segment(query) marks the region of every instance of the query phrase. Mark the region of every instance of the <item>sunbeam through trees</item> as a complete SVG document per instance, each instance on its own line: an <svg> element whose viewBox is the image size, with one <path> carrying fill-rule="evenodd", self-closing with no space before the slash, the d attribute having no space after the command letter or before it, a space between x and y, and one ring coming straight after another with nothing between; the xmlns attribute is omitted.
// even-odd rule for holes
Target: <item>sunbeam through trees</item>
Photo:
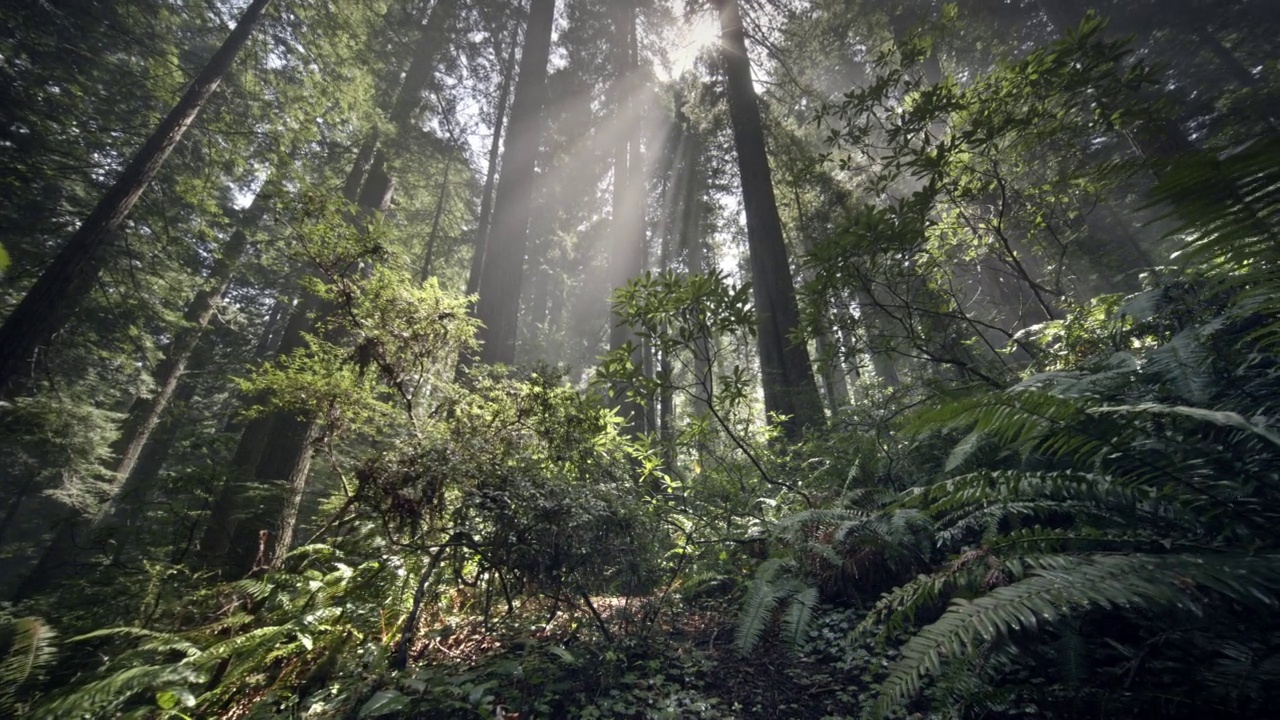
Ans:
<svg viewBox="0 0 1280 720"><path fill-rule="evenodd" d="M0 718L461 718L930 718L1269 717L1280 686L1280 6L1259 0L13 0L0 8Z"/></svg>

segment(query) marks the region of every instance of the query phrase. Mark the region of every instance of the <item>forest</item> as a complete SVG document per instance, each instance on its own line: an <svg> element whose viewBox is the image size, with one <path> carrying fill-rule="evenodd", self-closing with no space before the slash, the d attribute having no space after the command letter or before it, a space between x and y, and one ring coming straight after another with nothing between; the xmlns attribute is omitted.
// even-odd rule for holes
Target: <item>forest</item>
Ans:
<svg viewBox="0 0 1280 720"><path fill-rule="evenodd" d="M751 720L1280 717L1280 9L1270 0L12 0L0 3L0 718L64 719L667 718Z"/></svg>

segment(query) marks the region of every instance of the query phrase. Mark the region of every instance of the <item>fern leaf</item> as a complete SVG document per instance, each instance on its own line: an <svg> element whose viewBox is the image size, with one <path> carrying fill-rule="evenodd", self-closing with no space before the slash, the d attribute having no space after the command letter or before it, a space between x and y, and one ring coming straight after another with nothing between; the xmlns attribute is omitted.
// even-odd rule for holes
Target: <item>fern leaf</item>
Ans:
<svg viewBox="0 0 1280 720"><path fill-rule="evenodd" d="M982 645L1015 632L1045 626L1090 607L1182 607L1198 611L1202 602L1197 586L1218 592L1236 602L1274 607L1277 603L1273 590L1280 586L1280 556L1109 555L1097 556L1042 558L1031 576L1014 584L997 588L973 601L956 598L941 619L921 630L902 647L902 656L882 685L873 711L880 716L918 694L929 676L937 674L946 660L968 655Z"/></svg>
<svg viewBox="0 0 1280 720"><path fill-rule="evenodd" d="M780 599L779 591L776 587L760 579L756 579L750 584L739 618L735 638L735 644L742 655L748 654L758 645L771 621Z"/></svg>
<svg viewBox="0 0 1280 720"><path fill-rule="evenodd" d="M55 640L56 634L50 626L39 617L25 617L9 622L11 639L7 653L0 662L0 711L16 714L18 706L18 693L21 688L39 676L44 667L52 660L56 652Z"/></svg>
<svg viewBox="0 0 1280 720"><path fill-rule="evenodd" d="M1236 412L1210 410L1196 407L1166 405L1157 403L1142 403L1144 404L1092 408L1089 412L1096 414L1112 413L1157 414L1174 415L1186 417L1220 426L1233 428L1257 435L1280 448L1280 435L1266 428L1251 422Z"/></svg>
<svg viewBox="0 0 1280 720"><path fill-rule="evenodd" d="M791 598L781 621L784 644L793 651L800 649L805 642L819 597L817 588L810 587L801 591Z"/></svg>

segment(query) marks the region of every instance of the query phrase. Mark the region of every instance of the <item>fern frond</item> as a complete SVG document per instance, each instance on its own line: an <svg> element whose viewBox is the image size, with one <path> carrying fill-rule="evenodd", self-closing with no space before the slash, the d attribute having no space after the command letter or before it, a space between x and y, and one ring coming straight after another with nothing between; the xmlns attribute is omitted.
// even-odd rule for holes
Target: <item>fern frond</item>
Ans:
<svg viewBox="0 0 1280 720"><path fill-rule="evenodd" d="M971 436L968 442L990 441L1004 448L1026 455L1038 453L1053 457L1084 457L1098 454L1106 447L1100 438L1074 431L1088 416L1087 411L1094 403L1087 398L1062 397L1040 389L1016 389L955 403L921 413L912 425L916 431L935 430L967 430Z"/></svg>
<svg viewBox="0 0 1280 720"><path fill-rule="evenodd" d="M1144 403L1135 405L1109 406L1091 408L1089 412L1095 414L1150 414L1179 416L1247 432L1255 435L1280 448L1280 434L1246 419L1236 412L1213 410L1195 407L1168 405L1157 403Z"/></svg>
<svg viewBox="0 0 1280 720"><path fill-rule="evenodd" d="M1204 601L1202 590L1212 591L1241 604L1276 606L1275 588L1280 587L1280 556L1180 555L1122 555L1043 558L1030 576L1009 586L998 587L973 601L955 598L942 618L918 632L902 647L902 657L882 684L874 712L881 715L918 694L928 676L935 675L947 660L971 654L981 645L1017 632L1049 625L1088 608L1141 607L1178 607L1199 612Z"/></svg>
<svg viewBox="0 0 1280 720"><path fill-rule="evenodd" d="M43 670L52 660L56 653L56 633L43 619L36 617L24 617L10 621L6 629L9 640L7 651L0 663L0 714L11 714L16 717L19 706L18 693L26 685L39 677Z"/></svg>
<svg viewBox="0 0 1280 720"><path fill-rule="evenodd" d="M817 588L810 587L799 592L791 598L781 620L783 642L789 648L793 650L799 649L804 643L812 621L819 597Z"/></svg>
<svg viewBox="0 0 1280 720"><path fill-rule="evenodd" d="M1142 368L1143 373L1151 376L1187 400L1196 403L1206 402L1215 383L1211 373L1213 354L1200 328L1189 328L1178 333L1168 342L1146 354Z"/></svg>
<svg viewBox="0 0 1280 720"><path fill-rule="evenodd" d="M938 606L960 588L977 588L990 571L990 567L987 563L989 557L984 551L972 551L963 555L945 567L933 573L923 574L883 595L850 634L851 638L856 640L877 634L884 636L908 626L924 613Z"/></svg>
<svg viewBox="0 0 1280 720"><path fill-rule="evenodd" d="M735 638L735 644L739 652L744 655L748 654L758 645L770 623L781 598L780 589L764 580L756 579L750 584L739 616Z"/></svg>
<svg viewBox="0 0 1280 720"><path fill-rule="evenodd" d="M132 639L139 639L145 641L138 649L149 652L166 652L175 651L190 657L197 655L201 652L200 648L188 640L177 634L160 632L134 627L112 627L98 630L71 638L69 642L79 642L87 640L103 638Z"/></svg>
<svg viewBox="0 0 1280 720"><path fill-rule="evenodd" d="M194 686L207 681L207 675L199 669L183 664L165 664L133 667L78 687L68 695L56 698L36 709L31 716L35 720L63 720L67 718L74 718L106 716L137 695L165 688Z"/></svg>

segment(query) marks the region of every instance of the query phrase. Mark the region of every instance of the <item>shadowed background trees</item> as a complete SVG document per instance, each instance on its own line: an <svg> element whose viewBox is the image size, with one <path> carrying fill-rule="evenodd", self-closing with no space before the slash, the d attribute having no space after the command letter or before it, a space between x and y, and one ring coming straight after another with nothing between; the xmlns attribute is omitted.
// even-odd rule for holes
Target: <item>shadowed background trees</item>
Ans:
<svg viewBox="0 0 1280 720"><path fill-rule="evenodd" d="M914 712L948 717L1124 715L1152 701L1173 716L1262 711L1274 700L1276 571L1273 457L1278 12L1259 0L1152 2L857 0L189 2L12 2L0 9L0 260L0 592L0 714L43 716L510 716L826 717Z"/></svg>

